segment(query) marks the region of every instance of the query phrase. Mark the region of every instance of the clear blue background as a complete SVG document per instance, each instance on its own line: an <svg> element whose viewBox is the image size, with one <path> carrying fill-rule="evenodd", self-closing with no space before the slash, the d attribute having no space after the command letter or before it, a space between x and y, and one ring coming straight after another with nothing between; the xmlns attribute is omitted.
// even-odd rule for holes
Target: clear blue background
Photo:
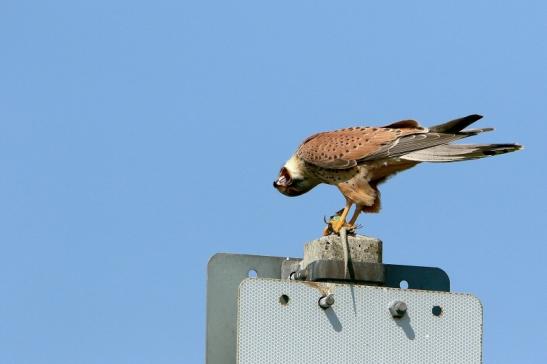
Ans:
<svg viewBox="0 0 547 364"><path fill-rule="evenodd" d="M479 137L475 141L521 142L526 151L484 160L446 165L422 165L391 180L383 189L383 212L360 218L365 233L385 240L385 262L443 267L450 275L454 291L475 293L484 303L484 357L486 363L547 363L547 335L544 322L546 296L546 204L547 4L543 1L426 1L422 2L318 1L43 1L3 0L0 11L0 363L200 363L204 362L206 263L216 251L301 257L303 243L320 235L323 218L343 206L338 190L325 185L297 199L284 198L270 186L280 167L304 138L313 132L354 125L379 125L410 117L429 125L475 112L486 115L476 126L495 126L497 132Z"/></svg>

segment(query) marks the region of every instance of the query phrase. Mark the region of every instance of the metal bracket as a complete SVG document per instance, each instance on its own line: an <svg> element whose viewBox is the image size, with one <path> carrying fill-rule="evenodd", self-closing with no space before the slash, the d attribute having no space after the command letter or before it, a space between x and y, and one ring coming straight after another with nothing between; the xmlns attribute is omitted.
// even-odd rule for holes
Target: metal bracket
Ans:
<svg viewBox="0 0 547 364"><path fill-rule="evenodd" d="M327 281L377 285L394 288L400 288L403 281L408 284L407 288L449 292L450 290L450 283L448 275L441 268L389 264L354 262L349 265L348 277L344 277L344 261L338 261L321 260L310 263L306 268L301 269L299 260L293 259L281 261L281 279L305 280L310 281Z"/></svg>
<svg viewBox="0 0 547 364"><path fill-rule="evenodd" d="M290 273L288 277L280 277L284 279L288 278L296 280L304 280L320 282L324 281L339 282L350 282L355 283L381 285L384 283L384 265L379 263L354 262L350 262L348 268L346 277L345 265L344 261L332 260L320 260L309 263L304 269L300 269Z"/></svg>

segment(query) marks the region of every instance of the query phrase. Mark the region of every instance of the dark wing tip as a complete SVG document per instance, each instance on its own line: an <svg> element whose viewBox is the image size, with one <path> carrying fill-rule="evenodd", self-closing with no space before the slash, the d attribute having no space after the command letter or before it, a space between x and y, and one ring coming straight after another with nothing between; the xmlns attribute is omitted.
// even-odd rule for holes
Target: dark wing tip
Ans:
<svg viewBox="0 0 547 364"><path fill-rule="evenodd" d="M461 131L473 123L482 118L482 115L476 114L473 114L460 118L452 120L448 122L430 127L429 130L433 132L446 133L456 133Z"/></svg>

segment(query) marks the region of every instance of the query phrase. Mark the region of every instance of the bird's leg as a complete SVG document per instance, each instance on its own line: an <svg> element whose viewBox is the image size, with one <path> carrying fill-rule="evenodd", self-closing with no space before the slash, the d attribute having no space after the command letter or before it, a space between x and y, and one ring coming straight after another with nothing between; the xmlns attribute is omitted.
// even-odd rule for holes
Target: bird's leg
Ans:
<svg viewBox="0 0 547 364"><path fill-rule="evenodd" d="M340 215L339 219L335 222L334 222L332 226L332 230L337 234L338 234L340 230L346 223L346 218L352 205L352 202L348 199L347 198L346 203L346 204Z"/></svg>
<svg viewBox="0 0 547 364"><path fill-rule="evenodd" d="M346 209L346 208L339 211L333 216L331 216L330 220L324 222L328 225L323 229L323 236L328 236L333 232L338 233L342 227L346 227L349 233L353 233L356 227L355 223L356 223L357 219L360 214L364 209L364 206L356 204L356 207L351 219L348 223L344 222L340 222L344 220L341 219L342 215ZM346 217L349 212L349 208L348 207L346 214ZM342 224L338 229L337 224Z"/></svg>
<svg viewBox="0 0 547 364"><path fill-rule="evenodd" d="M352 217L348 223L348 226L350 229L355 227L355 224L359 215L363 210L363 206L356 204L356 207L354 213Z"/></svg>

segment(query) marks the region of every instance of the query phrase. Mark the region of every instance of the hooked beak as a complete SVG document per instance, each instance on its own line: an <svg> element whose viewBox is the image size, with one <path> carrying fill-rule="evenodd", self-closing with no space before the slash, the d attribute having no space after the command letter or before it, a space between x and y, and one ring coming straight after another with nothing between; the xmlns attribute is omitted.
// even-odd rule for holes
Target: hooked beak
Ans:
<svg viewBox="0 0 547 364"><path fill-rule="evenodd" d="M285 168L283 167L277 180L273 182L273 184L274 188L279 189L280 187L283 188L287 187L291 184L292 180Z"/></svg>

